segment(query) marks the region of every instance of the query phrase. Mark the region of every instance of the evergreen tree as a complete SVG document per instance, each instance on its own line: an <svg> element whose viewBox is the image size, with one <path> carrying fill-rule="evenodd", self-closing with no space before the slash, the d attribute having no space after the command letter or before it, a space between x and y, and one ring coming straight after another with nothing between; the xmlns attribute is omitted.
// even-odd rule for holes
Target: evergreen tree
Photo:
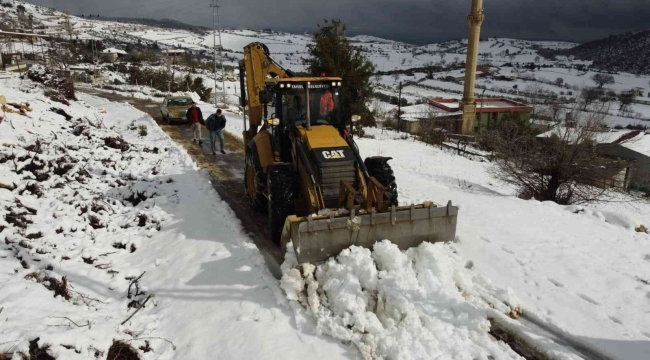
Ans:
<svg viewBox="0 0 650 360"><path fill-rule="evenodd" d="M366 101L370 99L373 90L371 78L375 71L375 66L365 57L360 49L354 47L345 36L346 26L339 20L326 21L318 25L319 29L314 35L314 42L307 46L309 58L303 60L308 72L315 76L320 76L324 74L328 76L340 77L343 79L342 94L343 99L342 108L345 119L348 122L352 114L362 115L362 122L367 126L374 126L374 118L366 105Z"/></svg>

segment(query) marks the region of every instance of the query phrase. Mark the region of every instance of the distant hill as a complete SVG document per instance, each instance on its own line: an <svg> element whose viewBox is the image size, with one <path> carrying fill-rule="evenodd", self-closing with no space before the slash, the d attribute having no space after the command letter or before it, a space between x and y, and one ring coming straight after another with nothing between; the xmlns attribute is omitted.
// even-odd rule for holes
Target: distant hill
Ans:
<svg viewBox="0 0 650 360"><path fill-rule="evenodd" d="M209 30L205 27L187 24L176 20L168 19L158 19L140 18L118 17L94 17L89 19L108 21L113 21L117 22L135 24L139 24L163 28L170 29L177 29L193 31L198 31Z"/></svg>
<svg viewBox="0 0 650 360"><path fill-rule="evenodd" d="M650 30L645 30L636 32L629 32L619 35L613 35L606 38L586 43L569 50L561 50L554 53L558 55L574 56L579 59L593 61L593 67L604 70L616 72L626 72L644 75L650 75Z"/></svg>

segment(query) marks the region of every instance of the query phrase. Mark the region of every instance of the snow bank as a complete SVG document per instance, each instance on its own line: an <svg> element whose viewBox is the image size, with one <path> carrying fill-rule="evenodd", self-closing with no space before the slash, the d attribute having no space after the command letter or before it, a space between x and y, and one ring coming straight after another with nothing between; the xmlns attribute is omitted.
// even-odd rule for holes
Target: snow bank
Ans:
<svg viewBox="0 0 650 360"><path fill-rule="evenodd" d="M387 240L376 244L372 250L353 246L321 265L298 264L291 246L287 250L281 285L291 306L302 323L311 316L318 330L357 347L365 359L411 359L434 358L471 359L483 358L506 359L519 357L504 344L494 341L489 335L490 324L487 319L489 305L477 294L484 288L475 285L475 280L450 245L425 243L404 253Z"/></svg>

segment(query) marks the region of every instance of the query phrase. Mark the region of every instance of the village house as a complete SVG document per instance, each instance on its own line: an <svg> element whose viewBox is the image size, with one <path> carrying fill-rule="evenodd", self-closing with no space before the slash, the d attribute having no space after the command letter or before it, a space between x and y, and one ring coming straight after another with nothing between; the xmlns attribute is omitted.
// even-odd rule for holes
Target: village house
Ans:
<svg viewBox="0 0 650 360"><path fill-rule="evenodd" d="M595 150L600 156L619 161L620 167L613 169L611 174L608 179L604 179L599 186L606 187L614 187L626 190L633 190L650 191L650 132L638 130L625 130L603 129L595 132L593 138ZM559 126L551 130L537 136L542 140L567 131L580 131L576 129Z"/></svg>
<svg viewBox="0 0 650 360"><path fill-rule="evenodd" d="M484 98L475 100L477 105L474 126L474 133L481 133L497 126L507 117L524 122L529 122L533 108L526 105L509 99L499 98ZM430 105L440 110L439 116L448 119L456 124L462 122L462 115L461 100L457 99L433 99L429 101Z"/></svg>
<svg viewBox="0 0 650 360"><path fill-rule="evenodd" d="M102 51L102 59L106 62L115 62L120 58L127 55L126 51L114 48L108 48Z"/></svg>

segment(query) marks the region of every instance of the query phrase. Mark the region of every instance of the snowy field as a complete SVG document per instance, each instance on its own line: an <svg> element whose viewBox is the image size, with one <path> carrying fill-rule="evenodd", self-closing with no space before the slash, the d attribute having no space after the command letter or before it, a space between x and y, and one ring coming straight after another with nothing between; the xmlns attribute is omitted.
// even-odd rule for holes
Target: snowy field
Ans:
<svg viewBox="0 0 650 360"><path fill-rule="evenodd" d="M471 272L482 274L500 286L512 289L525 313L553 324L593 346L622 359L645 359L650 352L650 314L647 310L650 299L650 235L634 231L636 226L649 224L650 203L636 201L607 203L594 206L561 206L553 203L521 200L514 196L514 190L493 179L488 172L489 163L472 160L410 140L398 140L395 132L367 129L377 139L360 139L358 143L363 156L381 155L394 157L391 163L396 173L400 204L420 203L430 199L442 205L449 200L460 207L456 248L459 255L472 263Z"/></svg>

